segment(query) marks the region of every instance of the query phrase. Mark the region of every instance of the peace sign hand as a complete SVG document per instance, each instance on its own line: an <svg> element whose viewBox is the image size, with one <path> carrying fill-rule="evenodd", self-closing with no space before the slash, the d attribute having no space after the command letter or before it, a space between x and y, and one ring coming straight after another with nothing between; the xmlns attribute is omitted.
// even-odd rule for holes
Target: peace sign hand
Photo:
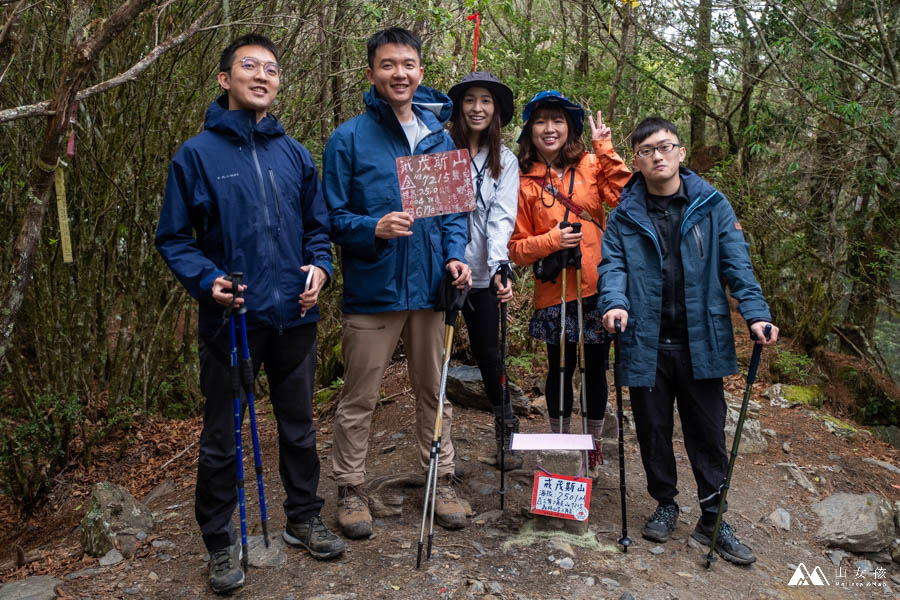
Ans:
<svg viewBox="0 0 900 600"><path fill-rule="evenodd" d="M603 123L602 118L601 111L597 111L597 116L596 125L593 118L590 114L589 117L589 122L591 129L591 136L593 141L602 141L611 139L611 128Z"/></svg>

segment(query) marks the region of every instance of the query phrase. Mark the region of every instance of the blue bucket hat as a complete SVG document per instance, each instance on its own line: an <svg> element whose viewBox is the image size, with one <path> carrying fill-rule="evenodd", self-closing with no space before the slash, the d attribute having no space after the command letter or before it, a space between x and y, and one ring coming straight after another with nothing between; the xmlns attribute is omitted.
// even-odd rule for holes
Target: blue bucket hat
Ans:
<svg viewBox="0 0 900 600"><path fill-rule="evenodd" d="M573 133L579 137L583 131L585 114L583 108L579 105L569 100L565 95L558 91L554 90L546 90L535 94L525 106L522 113L523 124L523 128L516 142L520 142L525 132L527 123L535 111L540 107L553 104L558 105L571 117Z"/></svg>

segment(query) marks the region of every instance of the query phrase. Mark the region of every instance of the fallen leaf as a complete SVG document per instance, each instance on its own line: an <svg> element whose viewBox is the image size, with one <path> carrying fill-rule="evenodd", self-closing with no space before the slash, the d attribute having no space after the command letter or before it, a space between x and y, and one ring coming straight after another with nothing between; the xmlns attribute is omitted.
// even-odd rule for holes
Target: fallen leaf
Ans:
<svg viewBox="0 0 900 600"><path fill-rule="evenodd" d="M391 588L396 591L399 591L401 589L400 586L394 585L392 585Z"/></svg>

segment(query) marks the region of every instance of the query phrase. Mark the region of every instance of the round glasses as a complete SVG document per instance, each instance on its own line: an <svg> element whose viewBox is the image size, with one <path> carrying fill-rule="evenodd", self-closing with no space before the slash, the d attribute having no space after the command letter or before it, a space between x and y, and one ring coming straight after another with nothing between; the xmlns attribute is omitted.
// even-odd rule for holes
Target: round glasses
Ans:
<svg viewBox="0 0 900 600"><path fill-rule="evenodd" d="M635 151L635 154L640 157L645 158L652 156L655 151L657 151L661 154L667 154L676 148L682 146L681 144L671 143L664 143L651 147L642 147Z"/></svg>
<svg viewBox="0 0 900 600"><path fill-rule="evenodd" d="M240 60L240 66L243 71L248 74L256 74L262 66L263 71L268 77L277 78L281 75L281 69L277 63L273 62L265 62L253 57L245 57Z"/></svg>

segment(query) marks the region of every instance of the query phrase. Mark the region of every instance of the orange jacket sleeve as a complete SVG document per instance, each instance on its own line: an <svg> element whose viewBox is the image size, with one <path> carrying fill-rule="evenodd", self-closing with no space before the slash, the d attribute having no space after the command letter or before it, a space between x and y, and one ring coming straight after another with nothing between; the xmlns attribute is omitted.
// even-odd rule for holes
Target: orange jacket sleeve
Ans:
<svg viewBox="0 0 900 600"><path fill-rule="evenodd" d="M535 234L535 226L532 219L532 206L535 200L528 191L529 187L525 182L520 182L518 206L515 228L508 244L510 260L521 266L527 266L542 258L547 256L560 249L560 243L561 235L558 227L551 229L545 233Z"/></svg>
<svg viewBox="0 0 900 600"><path fill-rule="evenodd" d="M610 140L592 141L594 153L594 175L602 202L612 208L616 207L619 203L620 195L622 190L631 177L631 173L623 160L614 150Z"/></svg>

